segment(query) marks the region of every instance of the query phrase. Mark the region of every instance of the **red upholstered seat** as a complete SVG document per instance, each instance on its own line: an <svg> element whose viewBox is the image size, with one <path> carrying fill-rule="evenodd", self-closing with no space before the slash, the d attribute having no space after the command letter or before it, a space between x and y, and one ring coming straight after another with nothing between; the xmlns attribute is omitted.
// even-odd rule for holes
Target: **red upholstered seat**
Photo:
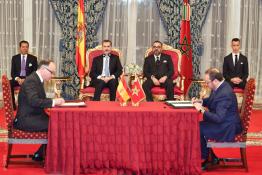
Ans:
<svg viewBox="0 0 262 175"><path fill-rule="evenodd" d="M164 53L171 56L173 63L174 67L173 82L177 84L176 85L174 89L175 94L174 97L181 100L184 99L184 80L185 78L180 74L181 66L181 55L182 57L180 50L174 48L168 45L164 44L163 43L162 52ZM164 100L166 97L165 89L160 87L153 87L151 91L153 95L153 98L157 100ZM145 56L145 58L152 54L153 54L152 49L152 47L151 47L146 51Z"/></svg>
<svg viewBox="0 0 262 175"><path fill-rule="evenodd" d="M13 129L12 134L11 132L11 137L9 138L22 139L47 139L47 133L45 132L27 132L16 129Z"/></svg>
<svg viewBox="0 0 262 175"><path fill-rule="evenodd" d="M85 78L89 81L86 84L90 85L89 84L90 79L91 80L89 76L90 71L92 66L93 60L96 57L103 54L102 46L100 45L92 49L89 49L87 53L88 65L87 64L88 70L88 78ZM90 86L80 89L79 99L85 100L93 97L94 96L95 88ZM109 88L104 88L101 95L101 100L109 100ZM111 53L119 56L120 60L122 56L122 55L120 51L117 49L113 48Z"/></svg>
<svg viewBox="0 0 262 175"><path fill-rule="evenodd" d="M94 94L95 90L95 88L93 87L87 87L85 88L80 90L82 94L83 93L84 94L89 93ZM104 88L102 92L104 94L109 94L109 88Z"/></svg>
<svg viewBox="0 0 262 175"><path fill-rule="evenodd" d="M233 89L234 93L239 93L243 94L244 92L244 90L240 88L235 88Z"/></svg>
<svg viewBox="0 0 262 175"><path fill-rule="evenodd" d="M9 162L10 158L12 158L16 156L11 154L12 150L12 144L46 144L47 142L47 132L27 132L15 129L13 127L14 114L12 102L11 93L10 83L6 75L2 75L2 85L3 97L5 117L5 124L7 132L8 153L7 158L5 163L5 167L8 167Z"/></svg>
<svg viewBox="0 0 262 175"><path fill-rule="evenodd" d="M153 87L151 91L153 94L157 95L161 95L165 94L165 89L160 87ZM176 87L174 89L174 94L183 94L183 92L180 88Z"/></svg>
<svg viewBox="0 0 262 175"><path fill-rule="evenodd" d="M238 160L243 164L239 165L247 170L245 171L248 171L248 168L246 156L246 145L247 135L249 127L251 115L252 114L253 104L255 92L255 80L254 78L250 78L247 83L245 88L243 91L243 99L240 111L240 115L242 126L242 132L235 137L235 142L222 142L222 143L214 141L208 141L208 147L212 147L210 148L217 147L224 147L222 148L229 147L240 147L241 159Z"/></svg>

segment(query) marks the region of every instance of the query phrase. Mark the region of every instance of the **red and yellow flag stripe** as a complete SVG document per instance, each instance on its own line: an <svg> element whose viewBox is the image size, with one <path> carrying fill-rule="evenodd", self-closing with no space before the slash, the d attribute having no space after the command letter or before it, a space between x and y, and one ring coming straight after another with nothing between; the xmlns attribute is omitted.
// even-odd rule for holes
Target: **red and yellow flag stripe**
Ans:
<svg viewBox="0 0 262 175"><path fill-rule="evenodd" d="M78 70L78 75L80 78L81 83L85 74L86 58L86 32L84 12L84 0L79 0L78 3L78 17L77 26L76 45L76 63Z"/></svg>

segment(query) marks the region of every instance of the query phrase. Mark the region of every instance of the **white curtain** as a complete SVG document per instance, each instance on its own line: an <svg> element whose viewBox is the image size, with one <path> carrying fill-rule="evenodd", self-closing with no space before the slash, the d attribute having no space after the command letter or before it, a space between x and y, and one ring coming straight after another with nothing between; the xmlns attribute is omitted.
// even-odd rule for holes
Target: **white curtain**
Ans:
<svg viewBox="0 0 262 175"><path fill-rule="evenodd" d="M123 54L123 60L121 60L123 66L130 63L135 63L142 67L144 60L144 56L146 49L150 47L153 41L158 40L165 42L167 39L167 35L165 29L163 28L155 1L151 0L108 0L108 5L104 17L102 24L98 32L98 37L100 42L104 39L109 39L112 41L113 47L117 48L121 50Z"/></svg>
<svg viewBox="0 0 262 175"><path fill-rule="evenodd" d="M201 58L201 73L203 78L204 71L210 67L218 67L222 72L223 58L231 52L231 39L235 37L240 38L241 42L241 52L248 57L249 65L249 77L253 77L256 78L256 86L257 84L255 102L262 102L262 85L261 87L262 72L259 68L261 67L260 63L262 58L261 46L262 42L262 32L261 22L262 18L261 14L262 2L261 0L217 0L212 2L208 15L202 31L202 38L204 45L204 50L203 54Z"/></svg>
<svg viewBox="0 0 262 175"><path fill-rule="evenodd" d="M249 69L250 77L252 77L256 79L256 101L260 102L261 104L262 100L262 68L261 70L262 64L262 1L260 0L242 0L241 3L241 26L240 35L242 43L242 52L248 57L249 65Z"/></svg>
<svg viewBox="0 0 262 175"><path fill-rule="evenodd" d="M60 68L60 62L59 41L61 37L61 30L57 22L50 4L48 0L0 0L0 48L1 52L0 75L7 74L10 78L11 66L11 60L12 56L19 53L19 43L21 40L25 40L29 41L30 49L29 47L29 52L34 55L38 57L38 62L42 59L52 58L57 64L57 73L59 73Z"/></svg>

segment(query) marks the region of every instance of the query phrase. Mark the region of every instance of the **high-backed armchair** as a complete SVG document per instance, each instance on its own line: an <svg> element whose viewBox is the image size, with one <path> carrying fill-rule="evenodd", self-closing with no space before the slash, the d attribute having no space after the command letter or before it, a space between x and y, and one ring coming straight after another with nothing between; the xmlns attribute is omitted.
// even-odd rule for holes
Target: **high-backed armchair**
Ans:
<svg viewBox="0 0 262 175"><path fill-rule="evenodd" d="M90 73L93 61L94 58L102 54L103 54L102 45L99 45L92 49L89 49L87 52L86 59L87 57L87 75L85 79L85 83L87 87L80 89L80 91L79 98L82 100L88 100L94 96L95 88L90 86L90 83L91 79L89 75L89 73ZM101 100L106 101L104 100L109 100L109 88L104 88L101 95ZM122 54L120 50L113 48L111 52L111 53L116 55L119 56L120 60L122 58Z"/></svg>
<svg viewBox="0 0 262 175"><path fill-rule="evenodd" d="M181 58L182 56L180 50L174 48L168 45L164 44L163 43L162 52L163 53L164 53L171 56L173 63L174 66L173 83L176 83L176 85L174 88L174 98L181 100L185 99L184 98L184 81L185 77L183 77L180 73L181 69ZM166 99L165 90L164 88L158 87L153 87L151 91L154 99L159 101L164 100ZM145 58L152 54L153 54L152 49L152 47L151 47L146 51L145 56Z"/></svg>

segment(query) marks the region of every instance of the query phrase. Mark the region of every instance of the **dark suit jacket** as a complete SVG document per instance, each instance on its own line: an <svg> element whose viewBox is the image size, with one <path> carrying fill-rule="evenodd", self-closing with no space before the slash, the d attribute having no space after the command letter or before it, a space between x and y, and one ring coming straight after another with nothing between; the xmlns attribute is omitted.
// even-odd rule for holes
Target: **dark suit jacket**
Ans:
<svg viewBox="0 0 262 175"><path fill-rule="evenodd" d="M224 81L216 91L212 91L210 96L207 98L203 100L203 106L207 107L209 111L205 111L203 118L203 122L202 123L206 126L202 129L205 129L206 137L212 139L214 139L218 141L231 141L234 139L235 135L241 132L241 124L238 110L237 101L236 97L230 85L225 81Z"/></svg>
<svg viewBox="0 0 262 175"><path fill-rule="evenodd" d="M230 79L236 77L238 77L242 79L245 84L247 79L249 74L248 63L247 57L246 57L240 53L238 61L235 67L234 65L232 55L232 53L230 54L224 58L223 69L223 75L226 80L226 81L230 82Z"/></svg>
<svg viewBox="0 0 262 175"><path fill-rule="evenodd" d="M165 54L161 53L160 62L159 68L157 68L157 67L154 55L151 55L146 58L145 59L143 70L144 76L148 79L150 79L153 74L157 79L158 79L164 76L166 76L171 79L174 73L174 68L172 60L170 56Z"/></svg>
<svg viewBox="0 0 262 175"><path fill-rule="evenodd" d="M111 54L110 57L109 65L110 75L114 75L116 79L122 74L122 66L119 57L113 54ZM102 74L103 68L103 55L101 55L99 56L94 58L93 61L90 74L91 79L93 80L97 79L98 76Z"/></svg>
<svg viewBox="0 0 262 175"><path fill-rule="evenodd" d="M11 73L11 76L14 81L15 77L20 77L21 67L21 54L18 54L12 57ZM26 76L30 75L33 72L37 70L37 65L38 67L37 61L37 57L33 56L34 55L27 54L26 67Z"/></svg>
<svg viewBox="0 0 262 175"><path fill-rule="evenodd" d="M52 99L46 98L46 94L44 89L44 85L42 84L38 75L37 75L35 71L34 73L27 77L21 87L18 98L18 110L16 115L16 119L14 123L14 126L18 129L24 130L27 131L40 131L45 130L47 129L48 121L48 116L43 109L52 107Z"/></svg>

